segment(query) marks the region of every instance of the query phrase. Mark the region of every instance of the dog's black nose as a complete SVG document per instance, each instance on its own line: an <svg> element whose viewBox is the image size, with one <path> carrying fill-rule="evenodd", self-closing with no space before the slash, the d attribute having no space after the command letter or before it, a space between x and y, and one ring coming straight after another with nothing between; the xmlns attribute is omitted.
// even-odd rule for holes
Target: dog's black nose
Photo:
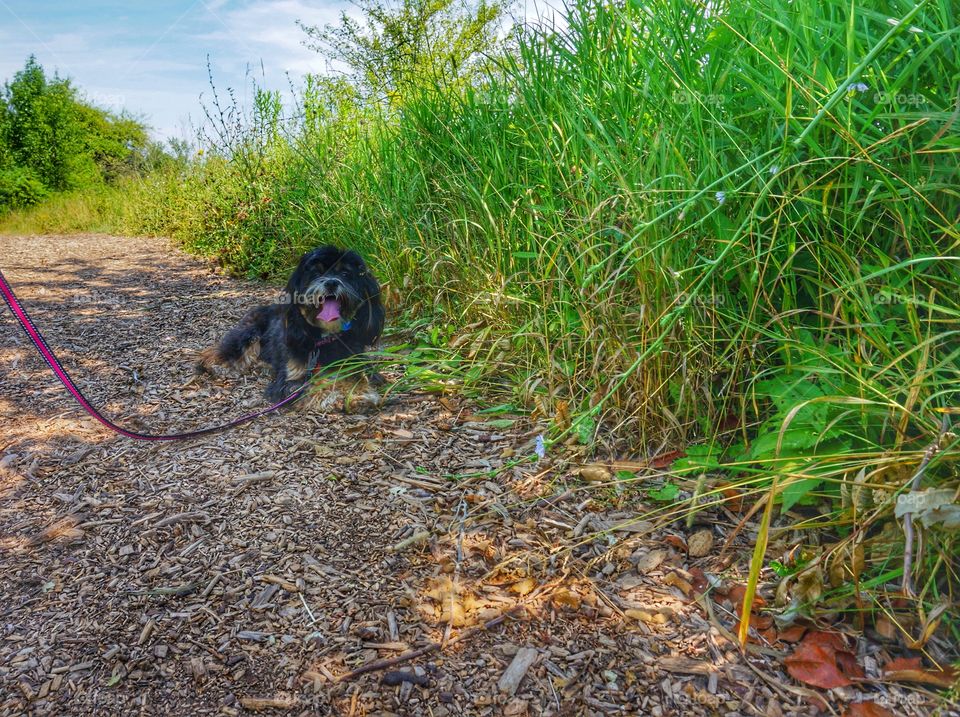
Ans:
<svg viewBox="0 0 960 717"><path fill-rule="evenodd" d="M326 279L324 282L324 290L329 293L335 293L339 287L340 283L337 279Z"/></svg>

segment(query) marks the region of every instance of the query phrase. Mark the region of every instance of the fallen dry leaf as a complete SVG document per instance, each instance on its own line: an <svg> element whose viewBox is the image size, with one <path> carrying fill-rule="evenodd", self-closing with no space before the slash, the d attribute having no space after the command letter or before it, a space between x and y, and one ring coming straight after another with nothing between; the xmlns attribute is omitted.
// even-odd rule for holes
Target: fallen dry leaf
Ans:
<svg viewBox="0 0 960 717"><path fill-rule="evenodd" d="M650 467L656 469L662 469L668 467L677 460L685 456L687 452L680 450L676 450L660 454L652 458L649 463Z"/></svg>
<svg viewBox="0 0 960 717"><path fill-rule="evenodd" d="M665 624L669 621L667 615L659 612L652 612L640 609L628 609L623 612L629 618L649 624Z"/></svg>
<svg viewBox="0 0 960 717"><path fill-rule="evenodd" d="M612 479L612 474L604 465L598 464L593 464L580 469L579 474L582 479L588 482L606 482Z"/></svg>
<svg viewBox="0 0 960 717"><path fill-rule="evenodd" d="M810 631L793 653L784 660L788 673L795 679L803 683L827 689L851 685L853 679L864 678L864 673L857 663L854 655L847 650L842 637L837 633L830 633L819 631Z"/></svg>
<svg viewBox="0 0 960 717"><path fill-rule="evenodd" d="M691 557L703 557L707 555L713 547L714 541L714 537L712 531L708 529L703 529L691 535L688 540L688 552Z"/></svg>
<svg viewBox="0 0 960 717"><path fill-rule="evenodd" d="M746 593L746 586L742 584L734 584L729 589L724 599L724 601L729 603L733 608L737 614L741 614L743 610L743 603ZM765 606L766 603L762 596L755 594L752 607L757 608Z"/></svg>
<svg viewBox="0 0 960 717"><path fill-rule="evenodd" d="M674 535L669 535L664 537L663 542L672 547L684 552L687 552L687 544L682 537Z"/></svg>
<svg viewBox="0 0 960 717"><path fill-rule="evenodd" d="M874 702L870 701L868 702L851 703L843 713L841 717L894 717L892 712Z"/></svg>
<svg viewBox="0 0 960 717"><path fill-rule="evenodd" d="M744 494L738 489L728 485L720 484L720 488L723 495L726 499L725 504L733 513L742 513L744 505Z"/></svg>
<svg viewBox="0 0 960 717"><path fill-rule="evenodd" d="M888 663L883 670L883 678L888 681L920 683L942 688L950 688L960 677L960 672L955 668L951 666L940 668L923 668L920 656L919 657L897 658Z"/></svg>
<svg viewBox="0 0 960 717"><path fill-rule="evenodd" d="M692 566L689 571L691 578L692 578L690 582L694 591L699 594L704 593L709 587L710 583L706 575L703 570L696 566Z"/></svg>
<svg viewBox="0 0 960 717"><path fill-rule="evenodd" d="M570 590L563 588L559 588L552 594L552 600L556 605L565 607L576 610L579 609L582 599L579 594Z"/></svg>
<svg viewBox="0 0 960 717"><path fill-rule="evenodd" d="M778 637L779 641L789 643L795 643L800 641L807 629L805 625L792 625L778 632Z"/></svg>
<svg viewBox="0 0 960 717"><path fill-rule="evenodd" d="M670 572L664 576L663 583L677 588L686 596L689 596L693 590L692 584L681 576L678 572Z"/></svg>
<svg viewBox="0 0 960 717"><path fill-rule="evenodd" d="M666 552L662 550L653 550L640 556L636 563L636 569L638 573L643 574L650 573L661 565L666 557Z"/></svg>

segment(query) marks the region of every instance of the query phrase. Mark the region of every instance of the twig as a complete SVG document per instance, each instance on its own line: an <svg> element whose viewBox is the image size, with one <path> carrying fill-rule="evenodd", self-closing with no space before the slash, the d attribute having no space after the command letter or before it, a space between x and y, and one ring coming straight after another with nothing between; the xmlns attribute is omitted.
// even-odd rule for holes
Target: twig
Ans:
<svg viewBox="0 0 960 717"><path fill-rule="evenodd" d="M388 548L389 552L396 553L402 551L411 546L425 542L430 538L431 534L429 531L418 531L396 544Z"/></svg>
<svg viewBox="0 0 960 717"><path fill-rule="evenodd" d="M153 525L152 530L177 524L183 522L198 522L209 523L211 519L207 513L202 511L189 511L175 514L160 520Z"/></svg>
<svg viewBox="0 0 960 717"><path fill-rule="evenodd" d="M449 620L445 629L441 643L443 645L447 644L450 638L454 621L457 594L459 587L460 572L463 559L463 541L468 510L465 493L461 493L456 513L459 520L459 525L456 549L456 556L452 586L450 593Z"/></svg>
<svg viewBox="0 0 960 717"><path fill-rule="evenodd" d="M308 615L312 624L316 624L317 620L314 614L304 599L303 594L298 592L298 596L299 596L304 608Z"/></svg>
<svg viewBox="0 0 960 717"><path fill-rule="evenodd" d="M913 520L913 512L909 511L904 514L904 554L902 584L902 592L906 597L914 594L912 582L912 572L914 537ZM936 440L925 449L922 461L911 481L910 488L910 494L918 489L923 474L928 464L939 451L944 437L949 429L949 417L946 413L942 419L940 430Z"/></svg>

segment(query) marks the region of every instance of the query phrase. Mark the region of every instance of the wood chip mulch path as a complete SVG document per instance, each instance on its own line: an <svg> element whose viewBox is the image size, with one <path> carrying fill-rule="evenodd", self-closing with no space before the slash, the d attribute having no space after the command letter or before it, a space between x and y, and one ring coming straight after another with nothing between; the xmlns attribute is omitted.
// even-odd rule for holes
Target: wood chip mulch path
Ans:
<svg viewBox="0 0 960 717"><path fill-rule="evenodd" d="M632 515L554 481L548 463L509 466L510 456L532 454L530 425L507 426L481 417L457 396L398 395L371 416L291 410L232 431L188 442L146 444L112 435L85 415L55 380L6 310L0 325L0 715L160 714L529 715L811 715L807 691L789 684L776 660L760 655L745 659L682 587L693 559L629 522ZM265 373L193 380L192 359L254 304L272 298L276 289L222 276L208 264L175 250L163 239L86 236L0 237L0 266L82 391L120 424L162 433L209 425L264 405Z"/></svg>

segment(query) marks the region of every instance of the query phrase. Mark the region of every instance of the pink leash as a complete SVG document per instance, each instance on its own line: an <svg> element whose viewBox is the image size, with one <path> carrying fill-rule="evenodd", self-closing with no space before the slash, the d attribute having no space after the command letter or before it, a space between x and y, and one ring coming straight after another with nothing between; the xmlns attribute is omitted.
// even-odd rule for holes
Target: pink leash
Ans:
<svg viewBox="0 0 960 717"><path fill-rule="evenodd" d="M152 441L170 441L186 439L202 436L235 427L272 412L299 399L306 389L306 384L284 399L266 408L243 416L225 424L177 434L154 435L140 433L122 428L105 417L88 401L70 377L44 339L20 303L6 279L0 271L0 290L6 303L43 358L60 381L87 412L102 424L118 434L134 439Z"/></svg>

